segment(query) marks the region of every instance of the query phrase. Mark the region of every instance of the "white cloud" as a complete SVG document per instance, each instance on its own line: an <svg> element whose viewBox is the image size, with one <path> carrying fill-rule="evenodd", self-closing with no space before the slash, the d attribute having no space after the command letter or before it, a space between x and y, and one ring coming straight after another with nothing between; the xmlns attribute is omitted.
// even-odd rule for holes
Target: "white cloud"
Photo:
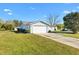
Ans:
<svg viewBox="0 0 79 59"><path fill-rule="evenodd" d="M10 13L9 11L8 15L12 15L11 11Z"/></svg>
<svg viewBox="0 0 79 59"><path fill-rule="evenodd" d="M13 10L9 9L4 9L5 12L11 12Z"/></svg>
<svg viewBox="0 0 79 59"><path fill-rule="evenodd" d="M4 9L3 11L7 13L8 15L12 15L13 14L11 9Z"/></svg>
<svg viewBox="0 0 79 59"><path fill-rule="evenodd" d="M65 10L64 13L67 14L71 12L72 11Z"/></svg>

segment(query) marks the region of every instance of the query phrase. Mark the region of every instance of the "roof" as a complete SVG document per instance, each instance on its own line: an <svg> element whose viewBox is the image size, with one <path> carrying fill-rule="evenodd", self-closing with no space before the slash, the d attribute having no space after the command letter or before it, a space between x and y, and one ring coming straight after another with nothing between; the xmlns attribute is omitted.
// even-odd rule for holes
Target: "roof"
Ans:
<svg viewBox="0 0 79 59"><path fill-rule="evenodd" d="M32 24L34 24L40 22L46 25L50 25L42 21L36 21L31 23Z"/></svg>
<svg viewBox="0 0 79 59"><path fill-rule="evenodd" d="M26 22L25 25L28 26L29 26L36 23L40 22L48 26L50 26L50 25L43 21L35 21L33 22ZM53 26L52 25L52 27L53 27Z"/></svg>
<svg viewBox="0 0 79 59"><path fill-rule="evenodd" d="M46 25L51 27L55 27L55 25L52 25L52 26L47 23L43 21L38 21L30 23L32 24L36 24L34 23L40 22Z"/></svg>

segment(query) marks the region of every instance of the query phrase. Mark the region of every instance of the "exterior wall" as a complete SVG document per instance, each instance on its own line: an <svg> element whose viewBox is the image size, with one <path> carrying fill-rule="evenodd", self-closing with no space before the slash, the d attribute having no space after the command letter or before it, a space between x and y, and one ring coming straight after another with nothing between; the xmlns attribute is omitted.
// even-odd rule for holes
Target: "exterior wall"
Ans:
<svg viewBox="0 0 79 59"><path fill-rule="evenodd" d="M32 30L33 26L31 24L30 27L30 33L33 33L33 28Z"/></svg>
<svg viewBox="0 0 79 59"><path fill-rule="evenodd" d="M48 26L48 32L49 30L54 31L54 27L52 27L52 28Z"/></svg>
<svg viewBox="0 0 79 59"><path fill-rule="evenodd" d="M48 26L48 32L49 30L53 31L56 29L57 31L57 27L56 26L54 30L54 27L52 27L52 28Z"/></svg>

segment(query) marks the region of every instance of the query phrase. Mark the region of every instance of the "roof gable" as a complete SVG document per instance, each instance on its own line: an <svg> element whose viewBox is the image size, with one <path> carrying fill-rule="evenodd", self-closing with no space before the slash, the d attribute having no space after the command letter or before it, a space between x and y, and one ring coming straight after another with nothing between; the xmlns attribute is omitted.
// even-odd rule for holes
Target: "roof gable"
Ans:
<svg viewBox="0 0 79 59"><path fill-rule="evenodd" d="M48 25L48 24L42 21L38 21L36 22L32 22L31 25L38 24L36 25L40 24L44 25Z"/></svg>

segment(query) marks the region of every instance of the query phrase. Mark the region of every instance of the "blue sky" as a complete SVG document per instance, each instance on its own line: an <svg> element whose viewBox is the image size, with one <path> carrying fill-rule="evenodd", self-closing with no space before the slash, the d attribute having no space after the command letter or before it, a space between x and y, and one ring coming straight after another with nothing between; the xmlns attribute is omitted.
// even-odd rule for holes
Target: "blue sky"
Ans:
<svg viewBox="0 0 79 59"><path fill-rule="evenodd" d="M9 20L16 19L24 21L34 21L41 20L46 21L48 17L49 14L52 14L54 16L59 16L58 19L59 20L61 20L58 22L62 23L63 21L63 16L67 14L68 13L73 12L77 12L75 11L79 12L79 4L75 3L77 4L69 3L5 3L3 4L4 3L0 4L0 18L4 19L5 20Z"/></svg>

